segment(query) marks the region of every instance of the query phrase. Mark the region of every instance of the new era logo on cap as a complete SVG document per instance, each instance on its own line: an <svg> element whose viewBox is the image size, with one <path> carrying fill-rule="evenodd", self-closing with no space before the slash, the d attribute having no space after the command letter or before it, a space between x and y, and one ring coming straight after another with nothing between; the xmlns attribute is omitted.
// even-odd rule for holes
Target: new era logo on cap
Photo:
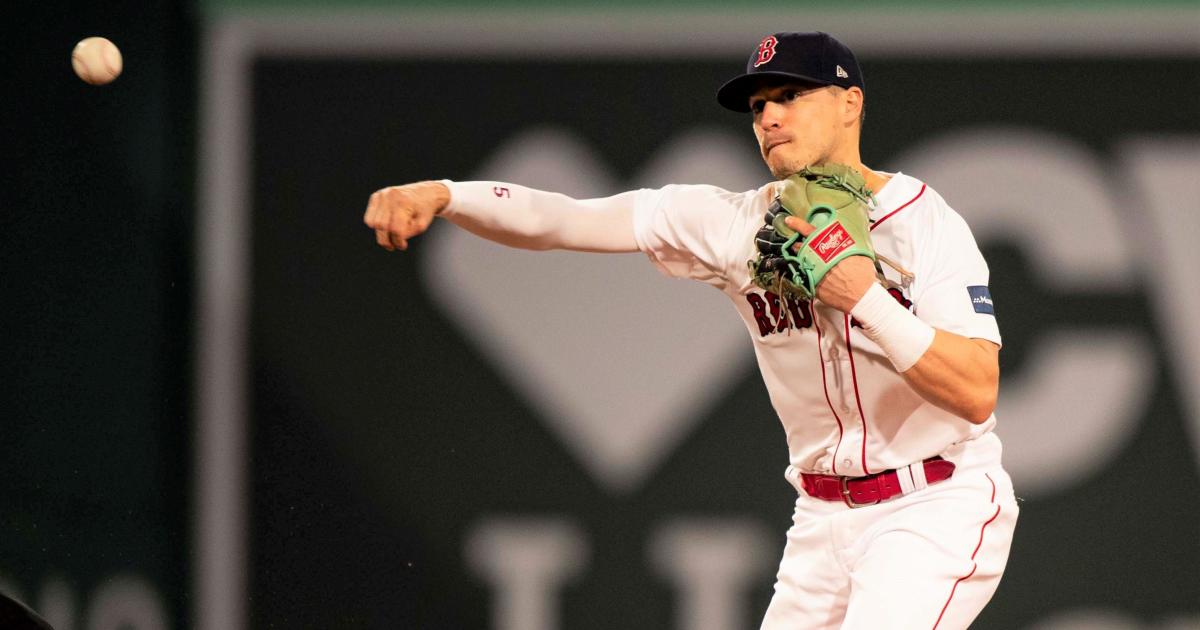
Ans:
<svg viewBox="0 0 1200 630"><path fill-rule="evenodd" d="M857 60L850 49L830 35L822 32L784 32L770 35L761 40L747 62L745 73L729 81L718 90L717 99L722 106L735 111L749 112L749 97L764 80L770 79L822 85L835 85L846 88L857 87L866 90Z"/></svg>

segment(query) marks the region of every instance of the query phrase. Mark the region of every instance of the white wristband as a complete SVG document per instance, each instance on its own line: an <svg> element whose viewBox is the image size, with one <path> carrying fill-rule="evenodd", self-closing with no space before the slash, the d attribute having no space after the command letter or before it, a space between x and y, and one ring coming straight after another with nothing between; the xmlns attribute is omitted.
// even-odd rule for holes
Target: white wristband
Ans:
<svg viewBox="0 0 1200 630"><path fill-rule="evenodd" d="M864 333L880 347L898 372L904 372L914 366L932 343L935 336L935 329L918 318L900 304L879 284L873 283L867 292L851 310L850 314L862 325Z"/></svg>

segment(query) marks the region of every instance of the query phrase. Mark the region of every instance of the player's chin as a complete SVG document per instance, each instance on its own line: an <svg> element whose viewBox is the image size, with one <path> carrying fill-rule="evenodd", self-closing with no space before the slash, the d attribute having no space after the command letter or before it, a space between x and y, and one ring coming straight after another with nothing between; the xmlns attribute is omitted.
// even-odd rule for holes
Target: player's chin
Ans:
<svg viewBox="0 0 1200 630"><path fill-rule="evenodd" d="M782 145L780 145L767 152L764 156L764 162L776 179L784 179L802 170L807 164L798 160L793 156L788 154Z"/></svg>
<svg viewBox="0 0 1200 630"><path fill-rule="evenodd" d="M803 166L796 167L791 161L766 159L766 165L777 180L785 179L803 168Z"/></svg>

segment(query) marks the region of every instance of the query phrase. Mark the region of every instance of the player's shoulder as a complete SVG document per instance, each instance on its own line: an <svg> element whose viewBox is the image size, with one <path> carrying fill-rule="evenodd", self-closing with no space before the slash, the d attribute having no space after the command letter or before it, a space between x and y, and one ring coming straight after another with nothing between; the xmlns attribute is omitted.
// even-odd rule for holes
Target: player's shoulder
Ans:
<svg viewBox="0 0 1200 630"><path fill-rule="evenodd" d="M957 215L942 196L931 186L919 178L900 172L886 174L891 178L876 194L872 212L872 219L877 224L886 222L896 226L905 223L915 225L942 221Z"/></svg>

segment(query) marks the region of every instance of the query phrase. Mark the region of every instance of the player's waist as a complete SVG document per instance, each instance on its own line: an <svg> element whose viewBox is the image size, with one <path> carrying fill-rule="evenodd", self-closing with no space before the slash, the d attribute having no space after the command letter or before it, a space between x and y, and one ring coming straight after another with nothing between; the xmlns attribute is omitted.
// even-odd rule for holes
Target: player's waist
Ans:
<svg viewBox="0 0 1200 630"><path fill-rule="evenodd" d="M785 476L799 494L827 501L845 503L851 507L861 507L886 501L949 479L956 473L985 472L1001 468L1002 445L995 433L989 430L981 435L955 443L937 455L912 464L862 476L847 476L805 472L793 465L788 466Z"/></svg>
<svg viewBox="0 0 1200 630"><path fill-rule="evenodd" d="M785 475L798 492L810 497L827 501L842 502L852 508L863 507L884 502L899 496L920 490L950 478L954 473L956 465L940 456L935 456L910 465L858 477L801 472L790 465Z"/></svg>

